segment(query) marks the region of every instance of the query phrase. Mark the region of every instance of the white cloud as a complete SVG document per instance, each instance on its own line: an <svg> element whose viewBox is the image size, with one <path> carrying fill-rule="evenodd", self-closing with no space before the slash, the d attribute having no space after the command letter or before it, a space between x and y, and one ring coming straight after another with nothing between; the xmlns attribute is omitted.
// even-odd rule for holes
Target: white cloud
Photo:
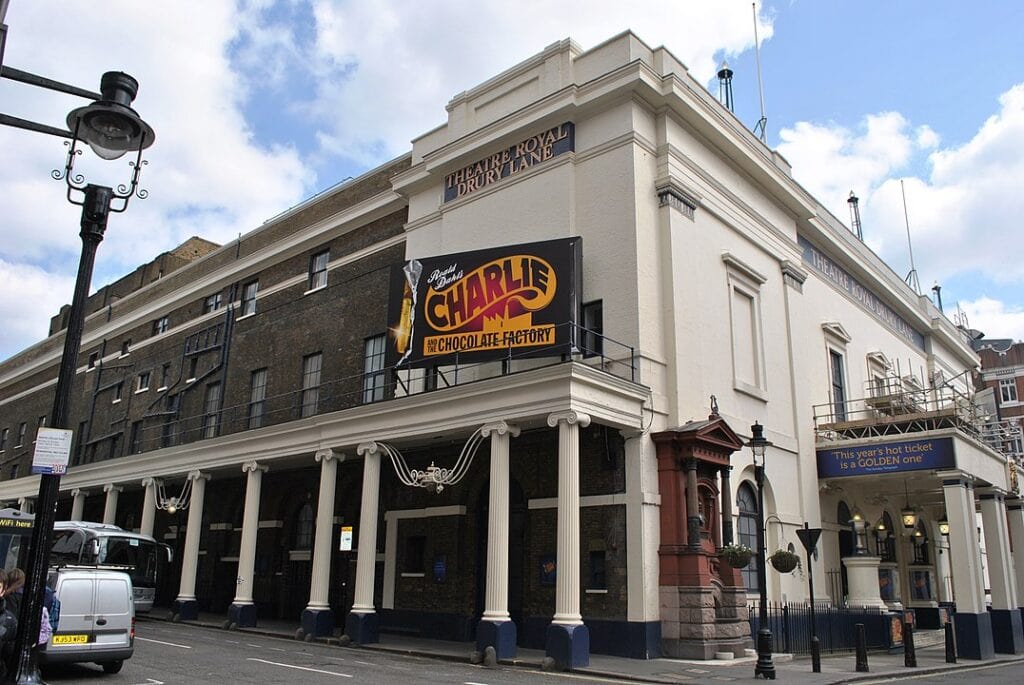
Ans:
<svg viewBox="0 0 1024 685"><path fill-rule="evenodd" d="M0 348L15 352L36 341L48 331L50 318L58 313L61 306L70 300L74 284L74 276L55 276L40 268L22 264L12 264L0 258L0 292L5 294L0 300L0 319L5 323L0 328Z"/></svg>
<svg viewBox="0 0 1024 685"><path fill-rule="evenodd" d="M959 301L959 306L967 316L967 322L971 328L982 331L988 339L1011 338L1018 341L1024 341L1024 308L1007 304L988 297L982 297L972 301Z"/></svg>

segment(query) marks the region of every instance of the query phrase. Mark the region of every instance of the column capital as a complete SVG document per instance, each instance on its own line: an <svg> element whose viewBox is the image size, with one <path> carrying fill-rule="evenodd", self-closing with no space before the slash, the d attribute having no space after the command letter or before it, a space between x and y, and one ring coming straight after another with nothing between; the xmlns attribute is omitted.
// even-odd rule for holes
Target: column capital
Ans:
<svg viewBox="0 0 1024 685"><path fill-rule="evenodd" d="M84 496L88 496L89 491L84 489L78 488L74 488L71 492L72 497Z"/></svg>
<svg viewBox="0 0 1024 685"><path fill-rule="evenodd" d="M110 483L104 485L103 490L106 493L114 492L119 493L123 492L124 488L118 485Z"/></svg>
<svg viewBox="0 0 1024 685"><path fill-rule="evenodd" d="M507 434L513 437L518 437L520 430L519 426L512 425L503 420L497 421L485 424L481 428L481 435L485 438L490 437L492 433L499 435L499 436Z"/></svg>
<svg viewBox="0 0 1024 685"><path fill-rule="evenodd" d="M357 455L363 456L376 454L382 451L379 444L373 440L368 442L360 443L357 447Z"/></svg>
<svg viewBox="0 0 1024 685"><path fill-rule="evenodd" d="M194 481L206 480L210 480L211 476L202 472L199 470L193 470L187 473L186 479Z"/></svg>
<svg viewBox="0 0 1024 685"><path fill-rule="evenodd" d="M345 455L331 448L320 448L315 453L314 458L316 463L328 462L332 460L336 460L340 462L345 460Z"/></svg>
<svg viewBox="0 0 1024 685"><path fill-rule="evenodd" d="M548 426L553 428L559 425L559 423L563 422L569 425L577 424L581 427L587 427L591 421L590 415L574 410L565 410L567 411L554 412L547 417L547 422Z"/></svg>
<svg viewBox="0 0 1024 685"><path fill-rule="evenodd" d="M994 499L998 501L1002 501L1006 499L1008 493L1004 490L993 486L977 489L976 490L977 495L980 500Z"/></svg>
<svg viewBox="0 0 1024 685"><path fill-rule="evenodd" d="M244 462L241 468L244 473L254 472L258 471L264 473L268 471L268 467L260 464L254 460L252 461Z"/></svg>
<svg viewBox="0 0 1024 685"><path fill-rule="evenodd" d="M162 484L161 480L151 477L146 477L141 480L140 483L144 488L152 487L154 486L158 487Z"/></svg>

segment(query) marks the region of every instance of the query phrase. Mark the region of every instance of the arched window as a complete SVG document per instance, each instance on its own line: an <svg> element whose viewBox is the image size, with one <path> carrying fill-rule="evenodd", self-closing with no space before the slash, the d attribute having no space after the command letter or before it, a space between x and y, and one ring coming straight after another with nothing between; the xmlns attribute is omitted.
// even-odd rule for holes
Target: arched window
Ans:
<svg viewBox="0 0 1024 685"><path fill-rule="evenodd" d="M312 505L307 502L300 509L297 515L294 531L294 540L293 549L300 550L306 550L311 549L314 529L314 517Z"/></svg>
<svg viewBox="0 0 1024 685"><path fill-rule="evenodd" d="M737 495L738 525L737 535L739 543L747 546L754 550L754 554L748 566L741 571L746 588L748 592L757 592L760 588L758 582L758 565L760 561L760 553L757 542L757 501L755 492L749 484L744 482L739 487Z"/></svg>

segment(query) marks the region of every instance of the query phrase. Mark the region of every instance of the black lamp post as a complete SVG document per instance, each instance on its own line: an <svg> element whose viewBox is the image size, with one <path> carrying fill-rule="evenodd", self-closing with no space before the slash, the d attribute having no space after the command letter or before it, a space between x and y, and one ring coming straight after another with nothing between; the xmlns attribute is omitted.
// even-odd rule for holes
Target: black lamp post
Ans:
<svg viewBox="0 0 1024 685"><path fill-rule="evenodd" d="M772 633L768 625L766 574L767 559L766 552L766 535L764 505L764 477L765 457L767 449L772 443L763 437L763 426L756 422L751 428L751 438L748 444L753 454L758 501L757 530L757 538L759 558L758 571L758 579L760 595L759 606L759 628L757 638L757 659L754 678L775 679L776 673L772 659L773 643Z"/></svg>
<svg viewBox="0 0 1024 685"><path fill-rule="evenodd" d="M82 207L80 234L83 244L49 422L51 428L66 429L74 379L85 316L85 304L90 286L96 250L104 236L109 212L124 212L132 195L146 198L147 192L136 187L143 162L141 151L154 143L153 131L130 106L138 90L137 80L119 71L103 74L100 95L71 86L0 65L0 76L32 85L93 99L92 104L72 110L67 117L68 131L0 114L0 124L71 138L64 170L52 172L53 179L66 181L68 201ZM60 481L60 473L42 473L36 507L36 517L31 539L25 588L14 645L14 655L7 681L20 684L42 683L37 668L38 652L33 647L39 632ZM130 185L119 185L117 192L109 187L85 183L81 175L72 173L79 140L85 142L103 159L115 159L130 151L137 151ZM7 26L0 24L0 39L6 36ZM4 47L0 42L0 58Z"/></svg>

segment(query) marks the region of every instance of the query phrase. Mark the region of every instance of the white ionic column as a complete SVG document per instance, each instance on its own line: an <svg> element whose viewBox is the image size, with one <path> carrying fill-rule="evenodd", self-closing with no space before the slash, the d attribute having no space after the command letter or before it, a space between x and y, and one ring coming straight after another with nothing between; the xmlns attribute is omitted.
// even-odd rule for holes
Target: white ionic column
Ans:
<svg viewBox="0 0 1024 685"><path fill-rule="evenodd" d="M555 613L551 623L566 625L577 625L582 623L580 608L581 585L580 581L579 450L579 428L588 426L591 420L589 415L570 410L549 415L547 422L550 427L558 427L559 431L556 575L556 590Z"/></svg>
<svg viewBox="0 0 1024 685"><path fill-rule="evenodd" d="M359 614L374 614L373 596L376 555L377 525L379 501L380 453L378 445L374 442L360 444L356 452L364 458L364 468L362 488L362 498L358 541L356 583L352 612Z"/></svg>
<svg viewBox="0 0 1024 685"><path fill-rule="evenodd" d="M154 529L158 481L152 478L145 478L140 482L144 489L144 496L141 514L140 529L140 533L144 535L152 536Z"/></svg>
<svg viewBox="0 0 1024 685"><path fill-rule="evenodd" d="M511 620L508 611L509 547L509 439L519 435L519 428L501 421L482 426L481 435L485 438L490 437L491 445L488 534L485 608L482 619L498 622Z"/></svg>
<svg viewBox="0 0 1024 685"><path fill-rule="evenodd" d="M310 595L307 610L329 610L330 568L333 548L334 512L338 462L343 458L330 449L321 449L316 452L315 459L320 465L320 480L311 577Z"/></svg>
<svg viewBox="0 0 1024 685"><path fill-rule="evenodd" d="M72 509L70 519L76 521L81 521L84 515L84 511L85 501L88 494L88 491L76 488L72 490Z"/></svg>
<svg viewBox="0 0 1024 685"><path fill-rule="evenodd" d="M116 517L119 494L123 491L123 487L112 484L107 484L103 487L106 494L104 513L102 523L107 524L116 525Z"/></svg>
<svg viewBox="0 0 1024 685"><path fill-rule="evenodd" d="M185 542L182 560L182 569L178 601L192 601L196 600L195 589L200 542L202 531L202 522L205 492L205 486L210 477L197 470L189 473L187 479L193 480L189 505Z"/></svg>
<svg viewBox="0 0 1024 685"><path fill-rule="evenodd" d="M988 561L988 572L990 585L992 610L1018 609L1017 589L1010 554L1010 546L1004 494L996 491L986 491L979 494L980 507Z"/></svg>
<svg viewBox="0 0 1024 685"><path fill-rule="evenodd" d="M247 474L245 499L243 517L243 524L240 545L238 568L237 589L233 605L253 604L253 584L259 516L262 476L267 471L267 467L259 465L255 460L242 464L242 471ZM194 507L195 492L193 490L193 503ZM191 531L191 517L188 527Z"/></svg>
<svg viewBox="0 0 1024 685"><path fill-rule="evenodd" d="M979 561L973 492L966 479L959 477L943 479L943 490L950 530L948 538L950 549L950 563L957 611L972 614L981 614L986 612L983 580Z"/></svg>
<svg viewBox="0 0 1024 685"><path fill-rule="evenodd" d="M1007 516L1009 524L1009 534L1013 547L1012 557L1017 593L1018 607L1024 607L1024 501L1016 497L1007 503Z"/></svg>

